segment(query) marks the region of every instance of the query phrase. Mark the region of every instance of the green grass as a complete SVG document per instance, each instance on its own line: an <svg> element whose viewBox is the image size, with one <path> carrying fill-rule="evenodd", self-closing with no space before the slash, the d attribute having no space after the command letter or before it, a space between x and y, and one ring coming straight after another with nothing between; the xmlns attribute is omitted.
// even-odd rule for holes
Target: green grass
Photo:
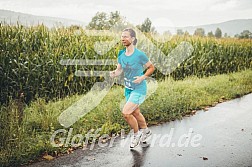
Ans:
<svg viewBox="0 0 252 167"><path fill-rule="evenodd" d="M153 94L141 105L141 110L150 126L151 125L176 119L181 119L186 115L191 114L193 110L200 109L213 105L218 102L235 98L252 92L252 69L240 72L220 75L202 78L191 77L178 81L168 78L159 82L157 91ZM61 112L84 95L77 95L56 101L51 101L47 103L43 99L39 99L26 106L24 111L25 115L24 119L21 125L18 124L18 119L17 114L18 110L13 101L9 106L1 106L0 121L1 121L0 140L1 147L0 154L0 162L1 166L16 165L26 163L39 157L47 152L52 155L60 153L66 153L68 148L63 147L57 148L53 148L50 143L49 139L51 135L55 130L64 128L58 123L57 118ZM92 111L78 121L73 126L73 135L79 133L84 135L91 129L102 128L101 134L111 134L120 132L121 129L129 130L129 127L124 120L121 114L119 104L123 98L123 88L118 86L114 86L98 106Z"/></svg>

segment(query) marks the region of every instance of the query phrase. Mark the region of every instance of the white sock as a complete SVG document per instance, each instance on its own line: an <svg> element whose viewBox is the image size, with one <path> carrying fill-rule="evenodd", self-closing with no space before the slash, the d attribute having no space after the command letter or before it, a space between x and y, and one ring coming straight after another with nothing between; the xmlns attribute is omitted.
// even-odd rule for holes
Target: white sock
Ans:
<svg viewBox="0 0 252 167"><path fill-rule="evenodd" d="M140 132L138 131L135 133L134 134L135 137L140 135Z"/></svg>
<svg viewBox="0 0 252 167"><path fill-rule="evenodd" d="M148 133L149 131L148 127L146 128L141 129L144 133Z"/></svg>

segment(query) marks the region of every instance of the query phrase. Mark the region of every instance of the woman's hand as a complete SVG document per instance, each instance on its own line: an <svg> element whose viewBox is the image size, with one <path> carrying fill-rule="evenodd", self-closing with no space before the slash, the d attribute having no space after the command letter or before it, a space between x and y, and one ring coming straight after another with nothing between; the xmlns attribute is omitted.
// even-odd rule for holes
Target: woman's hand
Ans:
<svg viewBox="0 0 252 167"><path fill-rule="evenodd" d="M136 78L133 82L134 83L140 84L141 82L147 78L147 76L144 75L140 76L133 77Z"/></svg>
<svg viewBox="0 0 252 167"><path fill-rule="evenodd" d="M110 71L110 77L112 78L116 77L116 75L115 71Z"/></svg>
<svg viewBox="0 0 252 167"><path fill-rule="evenodd" d="M117 66L116 70L112 71L110 71L110 77L113 78L118 76L121 75L122 71L123 73L123 70L120 64L117 64Z"/></svg>

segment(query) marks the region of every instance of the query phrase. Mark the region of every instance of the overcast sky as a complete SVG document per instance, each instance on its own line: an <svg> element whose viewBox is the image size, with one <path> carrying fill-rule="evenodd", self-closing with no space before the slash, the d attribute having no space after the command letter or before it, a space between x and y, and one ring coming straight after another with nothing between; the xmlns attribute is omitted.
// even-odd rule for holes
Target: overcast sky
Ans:
<svg viewBox="0 0 252 167"><path fill-rule="evenodd" d="M108 12L119 11L121 15L126 17L128 21L134 24L139 24L143 22L145 18L149 17L155 27L164 26L173 26L177 27L201 25L222 22L234 19L245 19L252 18L252 0L129 0L125 1L115 0L46 0L0 0L0 9L10 10L25 13L42 16L48 16L66 18L77 20L88 23L95 14L96 12L100 11Z"/></svg>

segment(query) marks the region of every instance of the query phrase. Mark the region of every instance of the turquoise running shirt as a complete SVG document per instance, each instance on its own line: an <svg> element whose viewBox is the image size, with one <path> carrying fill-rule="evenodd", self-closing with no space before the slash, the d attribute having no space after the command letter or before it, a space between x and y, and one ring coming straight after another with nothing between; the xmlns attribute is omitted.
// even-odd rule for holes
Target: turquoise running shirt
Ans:
<svg viewBox="0 0 252 167"><path fill-rule="evenodd" d="M121 64L124 74L124 85L127 92L127 88L129 90L134 90L134 91L144 95L146 95L147 85L145 80L138 84L133 82L136 78L133 77L145 75L144 74L143 72L144 70L144 66L149 60L145 53L135 48L134 47L134 51L130 56L126 56L125 54L126 50L120 50L118 56L118 63Z"/></svg>

